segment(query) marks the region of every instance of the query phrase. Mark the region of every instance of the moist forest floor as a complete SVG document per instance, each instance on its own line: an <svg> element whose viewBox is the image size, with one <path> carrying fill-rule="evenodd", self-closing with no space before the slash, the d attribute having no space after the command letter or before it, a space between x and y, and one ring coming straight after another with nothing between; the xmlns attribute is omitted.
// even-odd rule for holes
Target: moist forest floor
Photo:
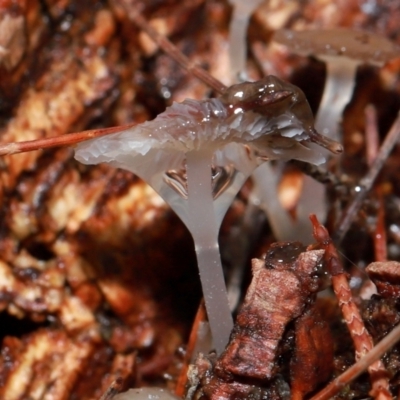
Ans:
<svg viewBox="0 0 400 400"><path fill-rule="evenodd" d="M0 344L0 398L5 400L32 399L98 399L115 379L123 377L124 387L159 386L175 390L185 356L185 351L201 294L193 242L185 226L149 186L132 174L106 165L84 166L75 161L71 147L3 157L0 162ZM194 62L227 85L229 73L227 39L231 9L226 1L210 0L93 1L21 0L0 3L0 46L3 32L14 33L8 52L0 54L0 114L2 143L59 136L66 133L151 120L173 102L187 98L202 99L213 96L212 90L178 66L127 18L126 7L139 8L148 22L165 35ZM265 1L253 16L248 33L248 72L253 80L272 74L296 84L304 91L315 113L322 95L326 73L324 64L312 58L296 56L270 43L273 32L281 28L307 29L345 27L376 32L400 44L400 1L341 0ZM400 321L399 280L390 283L394 288L390 294L372 296L364 268L373 261L400 260L400 149L396 148L386 161L381 174L338 248L348 273L354 294L366 325L376 343ZM331 160L327 168L334 174L336 182L326 184L328 217L324 222L332 235L337 222L358 189L360 178L368 171L365 106L373 104L381 143L400 109L400 58L380 69L365 66L358 70L355 93L343 116L344 155ZM276 240L263 212L249 202L252 181L247 182L227 214L220 232L220 244L225 271L228 278L240 258L246 271L239 285L242 299L251 278L251 258L260 258ZM318 298L316 306L332 332L334 351L331 379L354 363L354 347L333 295ZM384 356L393 395L400 394L400 345ZM336 399L366 399L370 388L368 374L364 374L337 395ZM291 324L282 336L279 372L285 378L295 346ZM301 178L298 163L287 163L278 193L296 192ZM276 383L272 384L268 399L281 399ZM298 238L306 245L313 244L313 238ZM295 219L296 207L289 210Z"/></svg>

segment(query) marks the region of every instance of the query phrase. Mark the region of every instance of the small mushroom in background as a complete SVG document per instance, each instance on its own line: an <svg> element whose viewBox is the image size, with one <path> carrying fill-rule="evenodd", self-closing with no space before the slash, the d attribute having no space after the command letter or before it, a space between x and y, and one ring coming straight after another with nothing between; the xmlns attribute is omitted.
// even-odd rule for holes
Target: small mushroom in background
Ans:
<svg viewBox="0 0 400 400"><path fill-rule="evenodd" d="M346 29L316 30L295 31L284 29L276 32L273 38L274 41L285 46L293 53L306 56L312 56L326 63L327 76L323 95L315 121L315 126L318 132L335 140L339 140L339 127L344 109L351 99L354 90L357 68L365 64L381 67L390 60L400 56L400 47L384 37L369 32Z"/></svg>
<svg viewBox="0 0 400 400"><path fill-rule="evenodd" d="M300 89L273 76L269 76L255 83L246 82L228 88L220 99L211 99L202 101L186 100L182 103L175 103L155 119L120 132L81 143L76 148L76 159L86 164L109 163L114 166L126 169L136 174L152 186L171 207L186 225L193 236L204 297L214 345L217 353L221 353L227 344L233 324L227 297L218 243L218 234L223 217L243 184L258 165L265 161L276 159L284 160L295 159L318 164L325 160L315 143L336 152L341 152L341 147L338 143L324 139L314 130L312 113L304 94Z"/></svg>
<svg viewBox="0 0 400 400"><path fill-rule="evenodd" d="M248 25L251 16L257 7L261 4L263 0L228 0L233 7L233 11L229 28L229 55L231 75L233 82L246 80L247 43L246 42Z"/></svg>
<svg viewBox="0 0 400 400"><path fill-rule="evenodd" d="M324 91L315 120L315 126L318 132L334 140L340 141L340 124L345 107L350 101L354 91L357 68L361 65L366 64L380 67L390 60L400 55L400 47L383 37L366 32L347 29L315 30L295 31L284 29L277 31L272 39L276 42L285 46L293 53L305 56L313 56L318 59L325 62L327 74ZM294 240L298 234L300 230L306 229L309 236L311 232L307 219L311 212L317 214L319 219L324 220L327 212L324 186L304 175L304 188L298 206L298 218L292 230L287 229L280 235L288 240Z"/></svg>
<svg viewBox="0 0 400 400"><path fill-rule="evenodd" d="M254 183L254 188L251 195L250 201L262 209L265 213L275 237L279 241L306 240L312 240L312 229L308 217L310 213L316 213L320 219L325 219L325 208L321 211L316 201L303 200L298 211L298 217L295 221L284 208L279 200L277 193L277 189L279 177L279 167L275 168L269 164L264 163L256 169L252 175ZM261 4L262 0L229 0L234 7L229 29L229 56L232 82L246 78L247 41L246 41L248 24L251 16L258 6ZM316 186L309 177L304 177L304 188L313 190L318 192L315 198L320 200L324 195L324 188L322 185ZM230 286L230 301L233 306L238 302L238 297L236 289Z"/></svg>

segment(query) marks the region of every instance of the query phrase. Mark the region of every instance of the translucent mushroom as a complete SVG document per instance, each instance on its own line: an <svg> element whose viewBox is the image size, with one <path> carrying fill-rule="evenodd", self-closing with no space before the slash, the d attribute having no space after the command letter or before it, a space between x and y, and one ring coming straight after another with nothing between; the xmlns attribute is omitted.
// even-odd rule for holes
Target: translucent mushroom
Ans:
<svg viewBox="0 0 400 400"><path fill-rule="evenodd" d="M313 56L326 63L327 76L323 95L316 118L315 126L319 132L333 139L338 140L338 125L341 120L344 109L351 99L354 90L357 67L363 64L368 64L376 66L382 66L391 59L400 56L400 47L387 39L378 35L366 32L346 29L333 29L329 30L307 30L303 31L281 30L277 31L274 36L274 41L288 47L291 52L307 56Z"/></svg>
<svg viewBox="0 0 400 400"><path fill-rule="evenodd" d="M275 238L279 241L295 241L302 240L303 242L312 241L312 227L309 221L309 214L314 213L323 220L326 216L326 205L320 201L325 197L325 189L323 185L315 181L310 176L303 176L302 192L296 208L296 218L291 217L289 213L282 205L277 194L279 180L281 176L282 165L274 166L265 162L257 168L252 175L254 186L251 196L251 201L264 211L267 217L270 226Z"/></svg>
<svg viewBox="0 0 400 400"><path fill-rule="evenodd" d="M233 11L230 23L229 32L229 49L230 69L233 81L242 80L241 78L245 77L247 53L247 47L246 40L249 21L251 16L257 7L264 0L229 0L229 1L233 7Z"/></svg>
<svg viewBox="0 0 400 400"><path fill-rule="evenodd" d="M227 298L218 244L218 233L223 218L229 206L247 178L261 162L272 159L297 159L318 164L325 160L318 150L316 144L329 147L334 151L341 151L341 146L334 142L327 141L314 131L311 111L303 93L296 87L273 76L269 76L256 83L243 83L230 87L221 98L201 101L186 100L182 103L175 103L155 119L121 132L78 144L75 156L77 160L86 164L95 164L103 162L131 171L143 179L154 188L184 222L193 236L204 297L215 349L219 353L225 348L233 325Z"/></svg>
<svg viewBox="0 0 400 400"><path fill-rule="evenodd" d="M302 201L298 210L298 218L294 221L282 206L278 198L277 193L273 188L277 188L279 175L277 170L273 168L270 164L264 163L255 170L252 176L254 183L254 187L250 200L261 208L267 216L268 220L276 239L285 241L298 240L303 237L307 237L312 241L312 228L309 222L309 213L315 213L321 219L325 219L325 206L318 205L318 199L324 198L324 187L313 182L311 178L304 176L304 187L309 188L317 195ZM229 28L229 55L232 80L236 81L246 76L245 72L247 55L247 45L246 41L248 24L251 16L262 0L229 0L234 7ZM237 304L239 297L239 292L230 281L229 290L230 304L233 305ZM238 265L239 268L243 266Z"/></svg>
<svg viewBox="0 0 400 400"><path fill-rule="evenodd" d="M310 30L302 31L280 30L275 33L273 40L278 43L284 45L293 53L306 56L313 56L326 63L327 75L323 94L315 121L315 127L321 133L335 140L339 140L339 127L344 109L351 99L354 90L356 74L358 66L365 64L381 66L392 58L400 55L400 48L385 38L371 33L346 29L333 29L331 30ZM291 239L291 235L306 226L309 212L316 213L321 220L326 218L326 209L325 190L324 186L308 177L305 177L305 188L298 205L299 209L297 227L290 225L293 229L291 231L285 230L281 232L286 240Z"/></svg>

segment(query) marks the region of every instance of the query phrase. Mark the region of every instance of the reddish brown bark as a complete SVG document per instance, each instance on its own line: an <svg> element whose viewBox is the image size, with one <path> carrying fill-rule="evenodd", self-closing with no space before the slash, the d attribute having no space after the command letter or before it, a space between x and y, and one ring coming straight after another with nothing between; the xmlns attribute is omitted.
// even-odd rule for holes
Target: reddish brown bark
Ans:
<svg viewBox="0 0 400 400"><path fill-rule="evenodd" d="M282 350L282 339L289 325L294 322L295 339L290 366L290 380L293 399L302 399L304 395L315 389L319 383L326 381L331 373L333 352L331 335L327 325L319 317L314 306L315 294L318 288L317 267L322 258L324 252L320 250L305 251L299 243L274 243L269 249L264 260L258 259L253 260L253 278L237 317L230 341L225 351L217 360L214 367L210 365L202 374L200 390L209 399L245 399L251 396L261 399L265 390L272 390L279 366L278 356ZM199 370L204 368L204 358L196 363Z"/></svg>

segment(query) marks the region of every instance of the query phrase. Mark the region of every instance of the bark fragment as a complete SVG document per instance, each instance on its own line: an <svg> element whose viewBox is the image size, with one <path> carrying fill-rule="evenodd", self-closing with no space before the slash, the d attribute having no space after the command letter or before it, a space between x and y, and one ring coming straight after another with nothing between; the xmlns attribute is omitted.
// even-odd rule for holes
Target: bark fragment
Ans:
<svg viewBox="0 0 400 400"><path fill-rule="evenodd" d="M317 320L314 306L315 294L318 289L318 266L325 251L319 250L305 251L301 244L295 243L276 243L271 246L264 260L254 259L252 268L253 278L238 316L227 348L215 362L209 361L209 366L202 356L195 364L204 386L199 390L209 399L228 399L263 398L268 392L282 386L278 374L282 373L278 359L282 351L282 340L289 325L294 321L296 342L290 367L292 399L302 399L305 394L315 389L318 384L328 379L332 366L331 362L333 355L330 332L323 320Z"/></svg>
<svg viewBox="0 0 400 400"><path fill-rule="evenodd" d="M379 293L381 296L390 298L390 297L398 299L400 298L400 263L396 261L388 261L384 262L376 262L372 263L366 268L366 272L367 272L370 278L375 284Z"/></svg>

